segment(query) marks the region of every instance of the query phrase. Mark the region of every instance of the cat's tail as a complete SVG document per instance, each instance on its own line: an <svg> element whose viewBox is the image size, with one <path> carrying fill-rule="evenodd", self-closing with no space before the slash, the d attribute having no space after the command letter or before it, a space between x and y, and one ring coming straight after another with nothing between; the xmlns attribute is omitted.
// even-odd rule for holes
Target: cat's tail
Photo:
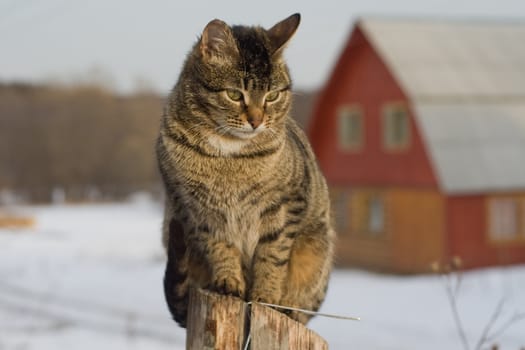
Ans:
<svg viewBox="0 0 525 350"><path fill-rule="evenodd" d="M169 236L167 244L167 261L164 279L164 291L167 304L170 312L173 318L181 327L186 328L187 311L189 299L188 266L185 241L183 237L184 233L182 224L173 218L169 224Z"/></svg>

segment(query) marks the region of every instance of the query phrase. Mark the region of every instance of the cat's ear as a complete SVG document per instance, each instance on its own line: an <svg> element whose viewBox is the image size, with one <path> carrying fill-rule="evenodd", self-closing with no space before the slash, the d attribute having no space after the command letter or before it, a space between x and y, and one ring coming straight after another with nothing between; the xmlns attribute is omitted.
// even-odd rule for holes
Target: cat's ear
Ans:
<svg viewBox="0 0 525 350"><path fill-rule="evenodd" d="M299 25L300 21L300 14L296 13L276 24L271 28L267 32L269 38L272 46L272 54L274 54L282 51L282 50L293 35L296 31Z"/></svg>
<svg viewBox="0 0 525 350"><path fill-rule="evenodd" d="M230 27L224 22L218 19L214 19L208 23L203 32L200 41L200 52L205 60L210 60L214 58L222 58L231 57L237 53L238 53L236 44Z"/></svg>

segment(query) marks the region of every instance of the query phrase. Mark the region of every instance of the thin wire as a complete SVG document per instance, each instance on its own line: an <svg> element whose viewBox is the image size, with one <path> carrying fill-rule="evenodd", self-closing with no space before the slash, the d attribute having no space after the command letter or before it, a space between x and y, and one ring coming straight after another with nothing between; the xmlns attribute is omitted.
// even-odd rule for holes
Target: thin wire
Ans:
<svg viewBox="0 0 525 350"><path fill-rule="evenodd" d="M246 308L245 313L247 320L247 327L248 334L246 338L246 342L244 348L243 346L243 350L248 350L250 345L251 339L251 303L247 303L247 307Z"/></svg>
<svg viewBox="0 0 525 350"><path fill-rule="evenodd" d="M298 308L292 307L273 304L260 302L250 302L245 303L249 306L253 304L257 304L265 306L271 307L288 310L300 312L311 315L315 315L323 317L346 320L360 321L362 319L359 317L353 317L337 315L324 313L316 312L309 310ZM248 350L250 345L251 339L251 334L250 329L247 337L245 345L242 350ZM249 318L251 313L249 313L248 316Z"/></svg>
<svg viewBox="0 0 525 350"><path fill-rule="evenodd" d="M244 350L248 350L249 348L251 337L251 333L249 333L247 338L246 339L246 343L243 349Z"/></svg>
<svg viewBox="0 0 525 350"><path fill-rule="evenodd" d="M339 315L331 314L316 312L315 311L298 308L292 307L273 304L260 302L248 302L248 304L252 304L253 303L276 308L294 311L301 312L306 314L337 319L348 320L359 321L362 319L359 317L343 316Z"/></svg>

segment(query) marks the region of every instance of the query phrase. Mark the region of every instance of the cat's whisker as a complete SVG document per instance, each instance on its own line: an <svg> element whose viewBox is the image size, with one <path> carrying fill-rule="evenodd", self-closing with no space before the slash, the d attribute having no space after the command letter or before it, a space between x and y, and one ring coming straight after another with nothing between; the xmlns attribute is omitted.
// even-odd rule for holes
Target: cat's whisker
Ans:
<svg viewBox="0 0 525 350"><path fill-rule="evenodd" d="M231 127L227 125L220 125L214 129L220 135L224 135L228 134L231 130Z"/></svg>
<svg viewBox="0 0 525 350"><path fill-rule="evenodd" d="M202 131L203 127L208 126L204 123L200 123L200 124L190 127L185 130L188 134L195 135L199 135Z"/></svg>
<svg viewBox="0 0 525 350"><path fill-rule="evenodd" d="M278 132L271 127L267 127L266 131L272 135L273 137L277 137L278 136Z"/></svg>

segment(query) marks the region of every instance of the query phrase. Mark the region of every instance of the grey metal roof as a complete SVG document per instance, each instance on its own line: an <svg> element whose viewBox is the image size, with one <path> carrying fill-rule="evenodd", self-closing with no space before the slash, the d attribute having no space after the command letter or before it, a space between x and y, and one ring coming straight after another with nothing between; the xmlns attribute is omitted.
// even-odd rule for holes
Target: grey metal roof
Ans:
<svg viewBox="0 0 525 350"><path fill-rule="evenodd" d="M525 23L494 23L443 21L364 19L359 24L412 102L418 124L442 189L447 193L474 193L525 189Z"/></svg>
<svg viewBox="0 0 525 350"><path fill-rule="evenodd" d="M525 23L461 22L457 21L417 20L397 20L365 19L358 23L408 95L414 99L430 99L450 97L457 99L463 97L504 96L525 96Z"/></svg>
<svg viewBox="0 0 525 350"><path fill-rule="evenodd" d="M513 104L475 104L471 103L449 104L417 104L413 105L418 122L443 190L448 193L466 193L490 191L503 191L519 189L525 189L525 103Z"/></svg>

